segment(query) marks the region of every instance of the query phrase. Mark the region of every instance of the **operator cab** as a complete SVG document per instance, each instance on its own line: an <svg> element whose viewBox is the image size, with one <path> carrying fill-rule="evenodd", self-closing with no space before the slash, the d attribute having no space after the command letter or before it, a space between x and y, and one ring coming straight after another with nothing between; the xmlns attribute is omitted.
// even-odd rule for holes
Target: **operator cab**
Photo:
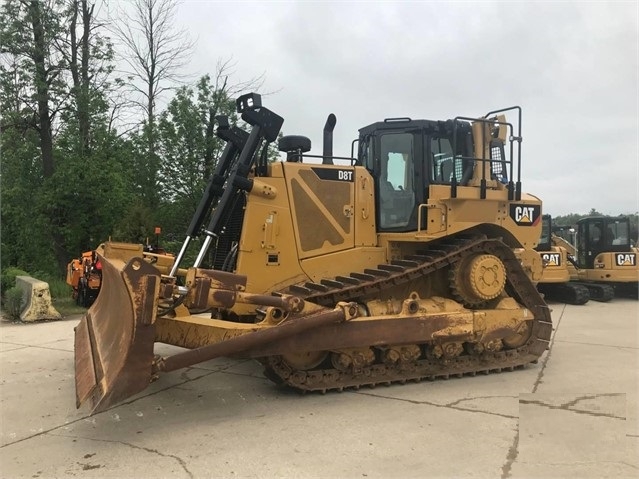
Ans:
<svg viewBox="0 0 639 479"><path fill-rule="evenodd" d="M579 220L577 224L578 232L578 238L577 242L578 252L578 263L579 267L589 269L594 268L594 260L598 254L608 252L629 252L631 247L630 238L629 218L625 217L611 218L601 217L592 217Z"/></svg>
<svg viewBox="0 0 639 479"><path fill-rule="evenodd" d="M399 232L414 231L418 229L418 205L428 202L430 185L449 185L452 199L457 196L457 186L476 186L481 188L480 198L485 199L487 180L507 184L511 200L515 193L512 179L509 183L507 164L511 165L510 174L512 178L512 161L505 161L503 140L491 135L495 125L501 123L494 119L468 119L460 117L454 120L441 121L415 120L408 118L393 118L372 124L359 130L359 148L357 164L366 167L375 179L377 206L377 231L394 231ZM478 150L488 151L487 158L476 158L473 137L473 128L470 122L462 120L473 120L486 127L486 132L491 131L486 144ZM475 175L475 168L481 168L482 173ZM474 166L478 164L486 165L485 168ZM474 184L473 176L479 176Z"/></svg>
<svg viewBox="0 0 639 479"><path fill-rule="evenodd" d="M376 213L377 232L408 232L425 228L427 212L419 215L420 206L428 202L431 185L441 185L450 187L450 198L457 198L457 186L467 186L479 188L479 199L487 199L487 189L507 189L509 201L521 199L521 148L517 145L517 182L514 181L514 143L521 144L521 108L516 106L491 112L482 118L457 117L453 120L440 121L416 120L409 118L391 118L374 123L359 130L359 138L352 143L359 143L357 158L349 157L334 156L332 152L332 134L337 120L333 114L329 115L324 130L323 155L312 155L307 153L310 149L310 139L300 136L284 136L279 141L279 150L287 153L286 162L301 162L306 158L321 159L324 165L333 165L335 160L346 160L352 165L363 166L372 174L375 183ZM503 111L518 110L518 134L514 133L513 124L506 123ZM510 145L509 155L504 154L507 132Z"/></svg>

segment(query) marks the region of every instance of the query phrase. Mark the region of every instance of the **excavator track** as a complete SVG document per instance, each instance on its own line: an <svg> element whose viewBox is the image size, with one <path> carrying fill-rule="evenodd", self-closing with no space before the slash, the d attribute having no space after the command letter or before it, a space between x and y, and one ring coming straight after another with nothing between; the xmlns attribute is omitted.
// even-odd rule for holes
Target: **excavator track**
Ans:
<svg viewBox="0 0 639 479"><path fill-rule="evenodd" d="M595 301L602 302L607 302L613 299L615 295L615 291L612 285L598 283L578 282L573 283L584 287L588 290L590 298Z"/></svg>
<svg viewBox="0 0 639 479"><path fill-rule="evenodd" d="M636 300L639 299L639 283L635 282L630 283L617 283L614 287L614 291L615 297L634 299Z"/></svg>
<svg viewBox="0 0 639 479"><path fill-rule="evenodd" d="M530 322L529 335L525 343L513 348L498 351L466 352L455 357L437 356L429 353L432 343L397 346L414 351L408 358L393 364L383 361L377 353L373 362L365 366L347 370L331 367L330 361L323 361L314 368L296 369L281 356L271 356L259 359L265 367L265 374L269 379L302 391L316 391L323 392L383 384L399 383L510 370L538 360L548 346L552 330L550 311L527 275L511 249L498 239L489 239L482 237L457 237L435 245L421 253L351 275L322 280L318 283L306 283L292 286L281 292L298 296L324 306L334 305L339 301L360 301L373 298L388 288L405 283L450 267L466 255L475 253L496 255L503 263L507 273L506 292L533 313L534 319Z"/></svg>
<svg viewBox="0 0 639 479"><path fill-rule="evenodd" d="M589 288L581 284L569 282L570 283L552 283L538 284L538 288L545 298L564 303L574 305L582 305L588 302L590 298Z"/></svg>

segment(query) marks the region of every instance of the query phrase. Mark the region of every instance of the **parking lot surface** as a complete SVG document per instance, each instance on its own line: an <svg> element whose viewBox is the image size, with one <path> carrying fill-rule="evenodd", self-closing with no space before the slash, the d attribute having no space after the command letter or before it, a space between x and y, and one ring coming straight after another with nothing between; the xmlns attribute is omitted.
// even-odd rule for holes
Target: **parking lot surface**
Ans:
<svg viewBox="0 0 639 479"><path fill-rule="evenodd" d="M252 478L473 477L523 478L542 477L639 477L639 431L637 414L639 308L636 300L616 299L609 303L590 302L582 307L551 303L554 328L551 348L537 364L511 372L331 393L302 395L277 386L263 377L259 363L221 358L163 376L142 393L102 413L90 417L87 408L75 409L73 350L73 329L80 317L38 324L0 323L0 404L1 408L0 471L5 478L114 477L159 478L242 477ZM161 346L159 354L169 353L172 348Z"/></svg>

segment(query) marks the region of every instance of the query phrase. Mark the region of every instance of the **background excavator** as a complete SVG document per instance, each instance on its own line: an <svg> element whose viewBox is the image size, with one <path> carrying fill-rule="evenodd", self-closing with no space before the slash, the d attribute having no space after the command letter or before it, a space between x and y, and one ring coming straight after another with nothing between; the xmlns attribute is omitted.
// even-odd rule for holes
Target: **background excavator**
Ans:
<svg viewBox="0 0 639 479"><path fill-rule="evenodd" d="M227 143L188 230L182 247L167 275L137 256L112 256L107 247L100 257L103 264L103 290L74 331L77 407L89 399L93 412L100 411L140 391L161 374L221 356L256 358L264 365L266 377L302 391L325 391L513 369L536 361L548 347L552 329L550 312L530 277L540 275L541 267L536 247L541 229L541 200L521 191L521 109L517 107L492 112L480 118L459 117L446 121L388 119L360 128L356 156L336 158L332 151L332 132L337 119L330 114L325 126L323 155L309 155L311 140L302 136L284 136L278 144L287 161L268 163L267 146L277 138L284 119L263 106L257 93L237 98L237 109L250 131L230 126L224 117L218 117L217 135ZM192 239L201 234L206 235L198 256L185 273L179 268ZM156 341L189 349L164 358L154 354ZM506 121L505 110L517 115L516 127ZM204 265L204 259L212 256L212 264Z"/></svg>
<svg viewBox="0 0 639 479"><path fill-rule="evenodd" d="M588 288L591 299L602 301L608 301L616 295L638 298L639 266L636 261L639 251L630 239L630 226L629 217L620 217L590 217L581 219L577 223L576 240L576 248L561 237L553 235L552 240L555 245L563 247L568 251L570 262L568 266L572 280Z"/></svg>
<svg viewBox="0 0 639 479"><path fill-rule="evenodd" d="M542 231L539 243L536 248L540 255L544 265L542 278L537 285L538 290L548 299L569 304L579 305L587 303L590 298L589 289L584 285L571 281L570 271L576 272L574 265L574 260L570 257L565 244L554 237L552 230L552 219L550 215L542 215ZM568 245L569 250L573 251L572 247Z"/></svg>

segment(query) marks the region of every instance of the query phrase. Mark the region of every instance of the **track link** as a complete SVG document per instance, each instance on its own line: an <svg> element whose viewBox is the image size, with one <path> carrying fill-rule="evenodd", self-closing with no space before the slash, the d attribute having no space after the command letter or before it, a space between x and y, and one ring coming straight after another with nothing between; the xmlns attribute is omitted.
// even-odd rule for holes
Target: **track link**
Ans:
<svg viewBox="0 0 639 479"><path fill-rule="evenodd" d="M328 360L314 369L306 370L293 369L281 356L272 356L261 359L267 377L277 383L283 383L298 390L323 392L368 386L445 378L514 369L536 361L548 347L552 330L550 311L528 277L511 249L500 240L483 237L458 237L443 243L439 243L419 254L346 276L340 276L315 283L305 283L289 287L280 293L294 294L323 306L331 306L340 301L362 301L367 298L374 298L387 288L405 283L449 267L469 253L488 253L498 256L505 265L507 273L506 292L533 313L534 318L530 323L529 337L522 346L497 352L465 353L453 358L437 358L424 353L430 343L420 344L420 357L416 360L400 362L392 365L386 364L378 356L372 365L346 371L327 366Z"/></svg>

